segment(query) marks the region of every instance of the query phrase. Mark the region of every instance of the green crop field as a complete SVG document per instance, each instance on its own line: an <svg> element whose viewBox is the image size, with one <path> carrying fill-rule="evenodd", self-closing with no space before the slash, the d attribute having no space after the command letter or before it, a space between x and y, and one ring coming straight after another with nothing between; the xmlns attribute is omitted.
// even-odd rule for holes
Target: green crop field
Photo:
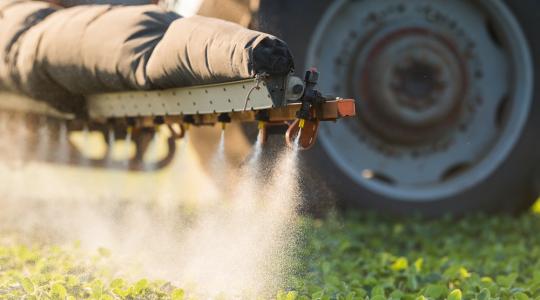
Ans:
<svg viewBox="0 0 540 300"><path fill-rule="evenodd" d="M275 293L277 299L480 299L540 299L540 204L533 211L518 217L504 216L470 216L460 220L448 218L434 221L424 221L413 218L404 220L392 220L371 215L352 215L328 217L324 220L304 219L302 223L304 238L298 247L296 272L287 279L288 287ZM6 235L1 238L0 255L0 299L194 299L187 290L164 281L153 281L145 279L131 280L113 277L106 263L111 252L103 248L92 254L85 253L76 245L69 247L60 247L48 245L26 245L14 241L18 239Z"/></svg>

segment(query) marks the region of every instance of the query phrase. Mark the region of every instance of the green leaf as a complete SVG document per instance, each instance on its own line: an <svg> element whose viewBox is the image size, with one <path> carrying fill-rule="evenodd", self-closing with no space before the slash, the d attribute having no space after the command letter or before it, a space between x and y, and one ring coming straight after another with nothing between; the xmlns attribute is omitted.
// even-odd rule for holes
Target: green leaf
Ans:
<svg viewBox="0 0 540 300"><path fill-rule="evenodd" d="M462 266L459 270L460 278L463 280L468 278L472 276L471 275L467 269L463 267Z"/></svg>
<svg viewBox="0 0 540 300"><path fill-rule="evenodd" d="M427 297L430 298L437 299L441 298L447 294L448 293L448 289L445 286L441 285L429 285L425 290L423 294Z"/></svg>
<svg viewBox="0 0 540 300"><path fill-rule="evenodd" d="M496 282L500 285L507 288L513 286L518 276L518 274L514 273L504 276L505 275L497 276L496 278Z"/></svg>
<svg viewBox="0 0 540 300"><path fill-rule="evenodd" d="M490 277L484 276L486 277L483 277L481 278L481 282L486 283L493 283L493 279Z"/></svg>
<svg viewBox="0 0 540 300"><path fill-rule="evenodd" d="M34 293L35 289L34 284L30 278L26 277L25 277L20 281L21 285L26 293L30 294Z"/></svg>
<svg viewBox="0 0 540 300"><path fill-rule="evenodd" d="M78 277L72 275L68 275L66 278L66 285L69 287L73 287L80 284L80 281Z"/></svg>
<svg viewBox="0 0 540 300"><path fill-rule="evenodd" d="M130 288L126 289L118 288L113 288L112 291L114 294L120 297L124 298L130 295L131 294L131 290Z"/></svg>
<svg viewBox="0 0 540 300"><path fill-rule="evenodd" d="M519 293L514 294L514 299L519 300L528 300L530 299L528 295L522 292L517 292Z"/></svg>
<svg viewBox="0 0 540 300"><path fill-rule="evenodd" d="M409 275L407 278L407 286L409 290L416 291L418 288L418 281L416 276L414 275Z"/></svg>
<svg viewBox="0 0 540 300"><path fill-rule="evenodd" d="M174 300L184 300L185 294L184 290L182 289L175 289L171 294L171 299Z"/></svg>
<svg viewBox="0 0 540 300"><path fill-rule="evenodd" d="M54 283L51 288L51 293L54 298L59 299L65 299L67 295L67 291L65 287L62 284L58 283Z"/></svg>
<svg viewBox="0 0 540 300"><path fill-rule="evenodd" d="M376 286L372 289L371 293L371 297L377 296L381 296L385 297L385 291L383 286Z"/></svg>
<svg viewBox="0 0 540 300"><path fill-rule="evenodd" d="M462 298L462 294L461 290L457 289L454 289L448 296L447 300L461 300Z"/></svg>
<svg viewBox="0 0 540 300"><path fill-rule="evenodd" d="M286 296L285 299L286 300L296 300L298 297L298 293L294 291L289 291Z"/></svg>
<svg viewBox="0 0 540 300"><path fill-rule="evenodd" d="M389 295L389 299L398 300L402 299L404 296L403 292L400 291L400 290L396 290L394 291Z"/></svg>
<svg viewBox="0 0 540 300"><path fill-rule="evenodd" d="M355 292L350 292L343 298L346 300L354 300L358 298L355 296L357 296Z"/></svg>
<svg viewBox="0 0 540 300"><path fill-rule="evenodd" d="M110 283L109 287L112 289L118 288L122 288L126 285L124 280L120 278L116 278Z"/></svg>
<svg viewBox="0 0 540 300"><path fill-rule="evenodd" d="M423 258L418 258L414 263L415 270L418 272L421 272L423 264Z"/></svg>
<svg viewBox="0 0 540 300"><path fill-rule="evenodd" d="M399 257L401 258L396 259L392 265L391 264L391 269L395 271L400 271L408 268L408 262L407 258L403 257Z"/></svg>
<svg viewBox="0 0 540 300"><path fill-rule="evenodd" d="M313 293L311 296L312 299L322 299L324 296L324 290L320 290L320 291ZM283 299L282 297L281 300Z"/></svg>
<svg viewBox="0 0 540 300"><path fill-rule="evenodd" d="M483 288L478 295L477 300L489 300L491 297L489 289Z"/></svg>
<svg viewBox="0 0 540 300"><path fill-rule="evenodd" d="M140 279L134 286L134 292L136 295L140 295L141 294L149 287L149 283L147 279Z"/></svg>
<svg viewBox="0 0 540 300"><path fill-rule="evenodd" d="M90 283L91 288L92 292L92 296L99 299L102 295L104 286L102 281L100 280L95 280Z"/></svg>

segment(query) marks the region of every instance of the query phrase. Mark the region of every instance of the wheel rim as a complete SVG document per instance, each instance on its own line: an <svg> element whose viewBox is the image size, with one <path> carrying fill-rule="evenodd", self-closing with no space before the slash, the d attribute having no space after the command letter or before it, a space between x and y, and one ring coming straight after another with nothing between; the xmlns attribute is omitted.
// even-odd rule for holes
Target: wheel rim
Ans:
<svg viewBox="0 0 540 300"><path fill-rule="evenodd" d="M403 201L432 201L458 194L484 180L506 159L518 140L526 122L532 102L533 80L532 60L526 40L517 21L504 3L497 0L466 1L398 0L384 0L348 1L336 1L326 13L316 29L308 51L306 66L317 66L321 72L321 90L337 95L352 96L359 100L359 118L321 127L321 142L326 152L341 170L356 183L379 195Z"/></svg>

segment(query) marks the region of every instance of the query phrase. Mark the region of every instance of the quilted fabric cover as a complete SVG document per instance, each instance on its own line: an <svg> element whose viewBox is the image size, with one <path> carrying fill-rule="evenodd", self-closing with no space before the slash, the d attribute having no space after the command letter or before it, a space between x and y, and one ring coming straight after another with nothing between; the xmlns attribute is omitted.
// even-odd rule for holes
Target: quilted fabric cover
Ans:
<svg viewBox="0 0 540 300"><path fill-rule="evenodd" d="M166 11L155 5L125 6L105 5L86 5L63 8L47 2L23 0L1 0L0 8L0 88L16 91L47 102L64 111L84 111L84 95L94 93L129 90L147 90L213 83L252 77L257 73L286 74L293 66L292 57L285 43L271 35L246 29L236 24L199 16L184 18L175 13Z"/></svg>

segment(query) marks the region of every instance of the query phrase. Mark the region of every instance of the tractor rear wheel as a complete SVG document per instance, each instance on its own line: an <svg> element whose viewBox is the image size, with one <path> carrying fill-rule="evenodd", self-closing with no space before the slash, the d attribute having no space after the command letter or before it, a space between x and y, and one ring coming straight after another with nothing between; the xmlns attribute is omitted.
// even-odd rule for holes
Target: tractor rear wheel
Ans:
<svg viewBox="0 0 540 300"><path fill-rule="evenodd" d="M471 1L393 0L339 1L307 0L261 0L258 19L259 29L273 33L287 41L295 55L298 71L315 65L321 73L320 87L324 92L344 97L353 97L358 100L359 118L321 127L319 148L305 153L306 165L314 167L311 173L322 174L340 200L361 207L400 214L418 213L431 216L479 211L498 212L514 212L530 206L536 199L539 192L534 183L539 168L540 112L540 40L538 35L540 2L533 0L515 1L487 0Z"/></svg>

